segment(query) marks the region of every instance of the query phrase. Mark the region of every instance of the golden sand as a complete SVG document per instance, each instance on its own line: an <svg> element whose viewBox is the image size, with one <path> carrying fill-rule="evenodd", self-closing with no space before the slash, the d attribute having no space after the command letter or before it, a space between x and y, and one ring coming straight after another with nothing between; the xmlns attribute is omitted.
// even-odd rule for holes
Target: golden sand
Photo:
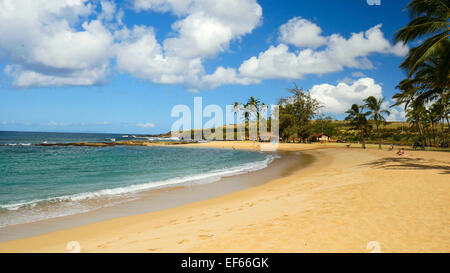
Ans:
<svg viewBox="0 0 450 273"><path fill-rule="evenodd" d="M396 156L394 151L338 148L327 145L280 144L279 149L286 151L302 151L316 157L315 163L288 176L274 180L266 184L211 199L157 212L120 218L29 238L0 243L0 252L67 252L67 242L79 241L82 252L368 252L372 251L391 252L450 252L450 154L439 152L407 151L407 156L402 157ZM259 149L259 144L251 142L213 142L200 144L189 144L189 147L205 147L247 149Z"/></svg>

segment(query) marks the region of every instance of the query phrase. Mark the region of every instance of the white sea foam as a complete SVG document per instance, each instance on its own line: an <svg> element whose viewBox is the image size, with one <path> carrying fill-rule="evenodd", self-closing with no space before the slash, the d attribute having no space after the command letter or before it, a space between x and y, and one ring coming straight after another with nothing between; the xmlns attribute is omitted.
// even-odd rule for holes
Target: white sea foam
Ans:
<svg viewBox="0 0 450 273"><path fill-rule="evenodd" d="M30 146L33 144L29 143L9 143L5 144L0 144L0 146Z"/></svg>
<svg viewBox="0 0 450 273"><path fill-rule="evenodd" d="M149 141L179 141L182 140L178 137L152 137L138 136L134 136L133 134L133 138L141 139L145 139Z"/></svg>

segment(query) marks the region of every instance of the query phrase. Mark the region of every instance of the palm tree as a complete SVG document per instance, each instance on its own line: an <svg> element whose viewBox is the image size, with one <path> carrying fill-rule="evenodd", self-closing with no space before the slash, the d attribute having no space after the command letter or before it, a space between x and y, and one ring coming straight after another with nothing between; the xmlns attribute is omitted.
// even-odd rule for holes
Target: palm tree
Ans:
<svg viewBox="0 0 450 273"><path fill-rule="evenodd" d="M248 107L246 106L251 106L258 116L259 112L260 100L256 99L253 96L249 98L245 106Z"/></svg>
<svg viewBox="0 0 450 273"><path fill-rule="evenodd" d="M249 110L254 112L256 114L257 122L257 138L259 141L259 127L260 109L260 105L261 101L257 99L255 99L252 95L248 100L245 106L245 107L249 107L250 105L250 109ZM249 120L249 113L247 112L245 112L247 120ZM250 126L250 122L249 125ZM250 129L250 127L248 128Z"/></svg>
<svg viewBox="0 0 450 273"><path fill-rule="evenodd" d="M409 71L409 77L415 72L418 66L431 56L439 52L445 51L444 48L447 47L449 36L449 26L450 4L450 0L412 0L406 7L409 11L411 20L406 27L399 30L395 35L395 43L402 42L405 44L423 37L428 38L420 45L410 49L406 59L401 65L401 67Z"/></svg>
<svg viewBox="0 0 450 273"><path fill-rule="evenodd" d="M401 91L397 93L392 97L395 102L396 103L389 107L391 107L398 106L403 104L404 106L405 111L411 103L413 105L416 99L417 86L417 82L415 80L407 79L401 81L399 85L395 87Z"/></svg>
<svg viewBox="0 0 450 273"><path fill-rule="evenodd" d="M381 122L385 122L385 119L383 115L390 115L390 111L383 109L381 109L384 102L385 98L381 98L377 100L374 96L371 96L364 100L366 108L367 107L370 111L371 109L369 120L374 120L375 122L378 140L379 140L379 149L381 149L381 138L379 132L379 127Z"/></svg>
<svg viewBox="0 0 450 273"><path fill-rule="evenodd" d="M237 115L241 109L241 106L239 102L235 102L233 106L233 110L232 110L235 115Z"/></svg>
<svg viewBox="0 0 450 273"><path fill-rule="evenodd" d="M365 133L370 129L370 125L368 123L367 116L371 113L369 112L364 112L364 106L358 106L357 104L353 104L350 109L345 112L349 115L344 119L350 121L350 123L355 129L360 131L360 140L362 144L362 148L364 149L366 148L365 143Z"/></svg>
<svg viewBox="0 0 450 273"><path fill-rule="evenodd" d="M424 131L422 127L422 123L421 118L424 116L419 114L423 105L423 100L418 100L417 97L418 90L420 89L420 82L416 79L409 79L409 78L400 82L400 83L396 88L400 90L400 92L395 94L393 98L395 102L391 107L398 106L402 104L404 105L404 110L409 114L408 122L415 124L420 136L422 147L425 147Z"/></svg>
<svg viewBox="0 0 450 273"><path fill-rule="evenodd" d="M238 115L239 111L240 113L241 108L241 104L239 102L235 102L233 106L233 110L232 110L235 115L236 124L232 127L234 127L233 129L233 133L236 132L236 134L234 138L236 138L236 140L238 140L237 137L237 128L238 124L237 123L239 122Z"/></svg>
<svg viewBox="0 0 450 273"><path fill-rule="evenodd" d="M426 139L424 127L427 126L424 124L426 120L426 109L423 103L420 103L420 101L415 101L411 106L406 109L406 115L407 121L411 124L415 125L418 131L420 136L421 146L425 149Z"/></svg>

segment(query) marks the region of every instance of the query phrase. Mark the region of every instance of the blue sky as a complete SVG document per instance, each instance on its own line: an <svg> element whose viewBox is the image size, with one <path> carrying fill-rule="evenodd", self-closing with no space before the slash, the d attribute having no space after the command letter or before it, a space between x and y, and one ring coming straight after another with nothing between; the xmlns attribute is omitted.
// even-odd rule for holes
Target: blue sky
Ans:
<svg viewBox="0 0 450 273"><path fill-rule="evenodd" d="M175 119L170 116L171 108L178 103L192 106L194 96L203 96L203 105L216 104L224 107L237 101L244 102L252 95L269 104L275 104L279 98L288 95L286 88L292 87L294 82L306 89L324 105L322 112L339 119L344 117L343 113L350 105L369 95L385 96L388 104L399 81L406 75L397 68L408 48L392 44L393 33L408 22L408 14L402 11L409 1L404 0L381 0L381 5L368 5L366 0L263 1L249 0L234 0L208 1L203 0L71 1L17 1L0 0L0 67L1 71L0 92L0 130L132 133L160 133L169 131ZM390 120L400 120L405 116L401 108L394 108Z"/></svg>

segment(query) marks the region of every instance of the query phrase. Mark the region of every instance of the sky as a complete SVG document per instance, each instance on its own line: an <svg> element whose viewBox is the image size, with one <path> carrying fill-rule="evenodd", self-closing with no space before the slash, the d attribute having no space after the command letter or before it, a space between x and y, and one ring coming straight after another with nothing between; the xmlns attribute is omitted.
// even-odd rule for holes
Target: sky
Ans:
<svg viewBox="0 0 450 273"><path fill-rule="evenodd" d="M292 88L295 83L306 90L323 105L320 113L342 120L353 102L360 104L367 96L386 97L385 108L391 105L395 87L406 76L398 67L411 45L393 44L393 34L410 20L404 10L408 0L295 0L291 1L257 0L45 0L0 0L0 130L64 132L94 132L154 134L168 132L177 118L171 116L172 107L181 103L193 107L194 97L202 96L203 106L214 104L224 107L237 101L244 104L251 95L270 105L277 103L278 99L290 95L286 88ZM405 120L402 107L393 107L387 120Z"/></svg>

